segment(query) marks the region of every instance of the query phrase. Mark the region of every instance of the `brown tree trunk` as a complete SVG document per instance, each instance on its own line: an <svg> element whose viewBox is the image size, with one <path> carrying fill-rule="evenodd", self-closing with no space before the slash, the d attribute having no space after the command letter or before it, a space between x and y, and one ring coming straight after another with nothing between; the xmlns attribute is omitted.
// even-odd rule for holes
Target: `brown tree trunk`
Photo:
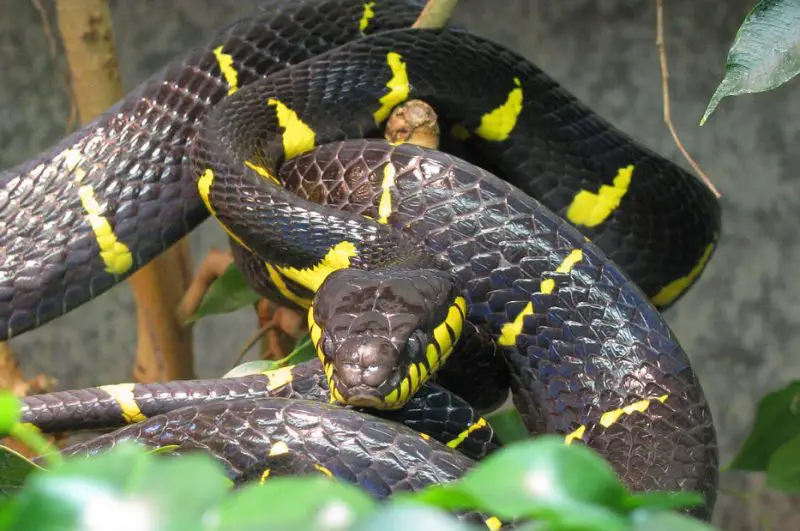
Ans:
<svg viewBox="0 0 800 531"><path fill-rule="evenodd" d="M187 242L183 240L133 275L129 280L137 306L138 334L137 352L133 378L143 382L194 377L191 328L183 326L177 316L177 307L189 281L189 251ZM56 0L55 4L58 17L58 23L70 71L72 88L80 121L86 124L121 98L124 94L118 71L110 12L106 0Z"/></svg>

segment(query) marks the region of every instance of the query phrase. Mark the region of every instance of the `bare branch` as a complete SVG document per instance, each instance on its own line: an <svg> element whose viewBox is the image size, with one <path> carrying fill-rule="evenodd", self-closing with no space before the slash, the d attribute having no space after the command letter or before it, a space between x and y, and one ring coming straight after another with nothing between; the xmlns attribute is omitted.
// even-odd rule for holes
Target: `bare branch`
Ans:
<svg viewBox="0 0 800 531"><path fill-rule="evenodd" d="M718 199L722 195L716 188L710 179L688 152L679 137L672 121L671 116L668 82L668 77L667 60L664 41L663 20L663 0L657 0L657 32L656 45L658 49L660 58L662 79L663 118L677 146L685 158Z"/></svg>

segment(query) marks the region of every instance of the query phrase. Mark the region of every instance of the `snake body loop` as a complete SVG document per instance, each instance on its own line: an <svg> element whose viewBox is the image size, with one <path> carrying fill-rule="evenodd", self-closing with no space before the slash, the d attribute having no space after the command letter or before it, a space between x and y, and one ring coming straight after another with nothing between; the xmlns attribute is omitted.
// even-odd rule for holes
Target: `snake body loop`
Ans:
<svg viewBox="0 0 800 531"><path fill-rule="evenodd" d="M568 444L587 444L602 454L633 490L699 490L707 503L695 513L707 518L713 508L717 478L716 436L708 406L688 357L656 308L670 306L696 281L714 251L720 228L720 209L710 192L693 176L611 127L535 66L509 50L458 29L408 31L421 3L402 0L369 3L325 0L277 3L265 15L232 25L210 43L177 60L101 118L35 160L0 175L0 243L0 341L29 330L104 292L212 214L229 232L238 264L261 293L309 310L310 331L333 402L402 411L431 377L454 383L467 369L456 364L461 350L472 344L481 364L498 369L480 376L492 389L509 389L530 433L559 432ZM70 451L97 451L129 436L206 448L240 472L251 466L227 458L205 439L218 426L240 435L242 410L260 426L286 427L281 407L311 408L327 427L306 437L310 445L282 442L319 460L309 446L320 438L343 434L364 413L255 397L172 410ZM425 99L442 118L443 145L460 156L375 140L392 107L411 98ZM243 456L271 447L263 432L234 445ZM371 474L384 474L368 441L361 441ZM457 477L469 464L447 471L443 461L433 460L434 475ZM492 409L504 395L500 392L468 399ZM389 450L398 451L392 425L382 424ZM467 326L479 332L476 344L462 336ZM489 338L498 356L478 349ZM173 425L192 420L192 427L174 432ZM31 218L48 230L32 232ZM465 437L481 423L471 418Z"/></svg>

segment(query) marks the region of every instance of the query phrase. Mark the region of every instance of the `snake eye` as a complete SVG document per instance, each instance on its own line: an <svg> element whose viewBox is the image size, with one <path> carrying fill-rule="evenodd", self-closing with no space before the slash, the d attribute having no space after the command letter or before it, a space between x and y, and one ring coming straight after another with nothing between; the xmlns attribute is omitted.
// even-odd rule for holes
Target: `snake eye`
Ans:
<svg viewBox="0 0 800 531"><path fill-rule="evenodd" d="M426 343L426 334L421 330L417 328L410 336L406 342L406 352L410 361L419 361L423 356Z"/></svg>

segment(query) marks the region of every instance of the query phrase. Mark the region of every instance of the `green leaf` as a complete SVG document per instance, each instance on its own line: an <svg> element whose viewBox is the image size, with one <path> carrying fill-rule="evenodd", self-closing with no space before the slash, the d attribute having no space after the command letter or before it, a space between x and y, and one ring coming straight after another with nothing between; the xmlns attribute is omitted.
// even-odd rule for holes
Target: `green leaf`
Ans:
<svg viewBox="0 0 800 531"><path fill-rule="evenodd" d="M629 495L625 505L630 508L665 509L677 509L703 505L705 499L700 492L659 492L637 493Z"/></svg>
<svg viewBox="0 0 800 531"><path fill-rule="evenodd" d="M716 528L697 519L684 515L673 512L642 510L635 512L632 516L633 524L632 531L715 531Z"/></svg>
<svg viewBox="0 0 800 531"><path fill-rule="evenodd" d="M784 388L765 395L759 402L756 413L754 424L750 434L743 444L738 453L728 465L727 469L734 470L765 471L772 456L775 451L789 441L800 436L800 380L790 383Z"/></svg>
<svg viewBox="0 0 800 531"><path fill-rule="evenodd" d="M523 423L518 411L513 408L503 410L488 416L487 419L490 424L501 441L505 444L509 444L516 441L527 439L529 436L527 429Z"/></svg>
<svg viewBox="0 0 800 531"><path fill-rule="evenodd" d="M11 433L14 426L20 421L21 415L21 406L20 399L8 390L0 390L0 434L6 435Z"/></svg>
<svg viewBox="0 0 800 531"><path fill-rule="evenodd" d="M0 496L8 496L17 492L23 487L24 482L30 473L39 470L44 469L13 449L0 445Z"/></svg>
<svg viewBox="0 0 800 531"><path fill-rule="evenodd" d="M790 80L800 72L800 3L796 0L761 0L750 12L739 29L727 56L725 76L713 95L700 123L702 126L722 99L727 96L767 91L776 88Z"/></svg>
<svg viewBox="0 0 800 531"><path fill-rule="evenodd" d="M122 520L128 528L168 530L201 529L201 518L205 510L219 502L229 491L229 482L220 465L206 454L185 455L180 459L165 459L149 453L147 449L129 444L123 444L105 453L87 458L75 458L67 460L56 470L31 475L26 486L13 501L14 505L7 519L12 529L41 530L113 529Z"/></svg>
<svg viewBox="0 0 800 531"><path fill-rule="evenodd" d="M466 523L462 523L452 516L442 511L427 507L410 503L392 503L391 505L387 505L358 522L351 531L419 531L426 530L449 531L475 531L486 528L477 527Z"/></svg>
<svg viewBox="0 0 800 531"><path fill-rule="evenodd" d="M280 477L267 480L263 485L253 484L246 486L227 498L217 509L212 509L204 518L204 522L214 522L207 530L228 531L246 529L279 529L287 531L314 530L329 531L350 529L355 521L373 511L377 504L370 496L356 486L322 477Z"/></svg>
<svg viewBox="0 0 800 531"><path fill-rule="evenodd" d="M235 263L231 263L222 274L213 282L204 296L196 312L187 319L186 323L192 323L207 315L233 312L256 303L261 297L250 285Z"/></svg>
<svg viewBox="0 0 800 531"><path fill-rule="evenodd" d="M774 489L795 493L800 492L800 435L780 447L773 453L768 465L766 473L767 479L767 484Z"/></svg>
<svg viewBox="0 0 800 531"><path fill-rule="evenodd" d="M297 364L316 358L317 354L314 346L308 334L307 334L297 342L293 351L280 361L283 364Z"/></svg>
<svg viewBox="0 0 800 531"><path fill-rule="evenodd" d="M278 369L281 367L281 363L274 360L253 360L255 361L246 362L236 366L225 374L222 378L236 378L261 373L267 371Z"/></svg>
<svg viewBox="0 0 800 531"><path fill-rule="evenodd" d="M626 528L626 519L619 513L627 511L628 493L608 463L589 448L577 445L571 446L565 445L562 438L554 436L541 436L537 438L514 443L495 452L467 473L461 480L432 489L426 489L407 498L417 501L450 509L456 508L478 510L505 520L532 518L561 523L564 527L572 526L577 528L613 530Z"/></svg>

